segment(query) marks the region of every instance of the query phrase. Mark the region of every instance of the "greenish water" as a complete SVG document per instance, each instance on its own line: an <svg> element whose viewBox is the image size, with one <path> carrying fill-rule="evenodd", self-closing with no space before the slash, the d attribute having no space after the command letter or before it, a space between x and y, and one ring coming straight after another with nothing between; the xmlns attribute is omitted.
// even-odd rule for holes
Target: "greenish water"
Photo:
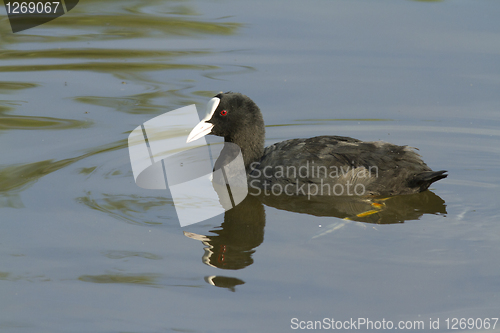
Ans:
<svg viewBox="0 0 500 333"><path fill-rule="evenodd" d="M317 321L367 318L373 321L424 321L424 331L430 331L429 319L440 319L440 331L447 331L446 318L499 318L500 301L500 211L498 204L500 180L500 94L500 27L497 22L500 3L489 1L325 1L305 2L181 1L81 1L71 12L42 26L13 34L3 8L0 23L0 332L284 332L293 331L292 319ZM291 138L330 134L414 146L433 170L449 170L449 177L433 185L430 192L376 202L346 201L325 202L251 197L225 214L181 229L168 191L143 190L134 183L126 142L131 130L155 116L194 103L200 110L215 93L230 90L248 94L261 107L266 124L267 144Z"/></svg>

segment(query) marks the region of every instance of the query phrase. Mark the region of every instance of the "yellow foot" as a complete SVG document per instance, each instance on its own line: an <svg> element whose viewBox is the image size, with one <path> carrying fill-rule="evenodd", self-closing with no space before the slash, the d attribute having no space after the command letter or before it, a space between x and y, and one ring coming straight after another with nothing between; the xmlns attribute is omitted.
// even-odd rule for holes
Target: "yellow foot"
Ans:
<svg viewBox="0 0 500 333"><path fill-rule="evenodd" d="M358 217L365 217L379 212L379 210L371 210L355 215Z"/></svg>

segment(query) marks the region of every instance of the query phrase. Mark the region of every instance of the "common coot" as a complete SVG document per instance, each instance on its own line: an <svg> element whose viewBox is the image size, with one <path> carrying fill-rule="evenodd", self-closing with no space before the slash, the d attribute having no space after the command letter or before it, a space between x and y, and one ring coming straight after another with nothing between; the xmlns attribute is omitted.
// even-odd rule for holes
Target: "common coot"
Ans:
<svg viewBox="0 0 500 333"><path fill-rule="evenodd" d="M303 195L370 195L385 196L416 193L426 190L434 182L447 177L446 171L432 171L411 147L394 145L383 141L365 142L353 138L340 136L320 136L303 139L293 139L279 142L264 148L265 130L263 118L259 107L248 97L240 93L226 92L217 95L209 101L206 116L189 134L187 141L191 142L208 134L224 137L224 141L236 144L240 147L247 173L249 187L274 194Z"/></svg>

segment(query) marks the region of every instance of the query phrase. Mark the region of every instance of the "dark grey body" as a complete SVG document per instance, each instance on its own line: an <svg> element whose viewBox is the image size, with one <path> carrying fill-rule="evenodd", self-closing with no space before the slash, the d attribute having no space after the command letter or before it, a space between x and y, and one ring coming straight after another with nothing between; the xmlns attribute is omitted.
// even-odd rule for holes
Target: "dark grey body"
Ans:
<svg viewBox="0 0 500 333"><path fill-rule="evenodd" d="M433 172L423 161L413 148L406 146L399 146L381 141L373 142L363 142L354 138L335 136L320 136L307 139L293 139L277 143L265 148L264 153L260 161L251 165L248 179L251 187L265 189L270 193L276 194L288 185L286 194L305 195L389 195L417 193L427 189L431 183L445 177L444 171Z"/></svg>

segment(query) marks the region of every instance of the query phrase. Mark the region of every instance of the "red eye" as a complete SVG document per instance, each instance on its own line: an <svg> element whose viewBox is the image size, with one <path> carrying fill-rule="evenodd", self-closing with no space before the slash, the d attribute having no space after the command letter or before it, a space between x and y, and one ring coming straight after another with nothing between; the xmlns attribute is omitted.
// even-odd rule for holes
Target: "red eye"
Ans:
<svg viewBox="0 0 500 333"><path fill-rule="evenodd" d="M226 116L228 112L225 110L221 110L220 113L221 116Z"/></svg>

